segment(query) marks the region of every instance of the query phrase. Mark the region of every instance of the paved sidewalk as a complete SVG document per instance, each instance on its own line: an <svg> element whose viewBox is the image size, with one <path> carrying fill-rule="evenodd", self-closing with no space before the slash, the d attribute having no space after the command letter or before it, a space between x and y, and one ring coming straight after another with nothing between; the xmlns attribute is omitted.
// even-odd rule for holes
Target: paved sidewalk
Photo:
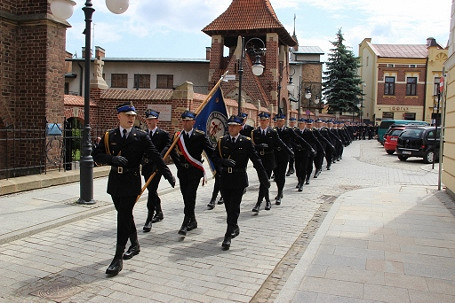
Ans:
<svg viewBox="0 0 455 303"><path fill-rule="evenodd" d="M142 253L124 263L124 271L110 280L103 275L115 249L115 214L110 197L106 192L106 177L94 179L94 197L97 202L94 206L83 206L75 203L79 195L79 183L67 184L0 197L0 302L275 302L455 302L455 205L445 192L436 192L437 172L420 163L402 163L388 156L372 141L355 142L346 148L342 161L333 165L331 171L325 171L299 194L295 188L295 176L286 178L285 196L281 205L255 215L250 212L257 199L258 182L254 169L249 168L250 186L243 199L240 218L241 233L233 242L231 250L224 252L220 247L226 227L224 205L217 205L214 210L206 210L213 186L213 181L198 190L196 212L199 228L191 232L184 240L177 235L183 216L183 204L179 188L172 189L165 180L159 184L165 219L153 225L151 233L142 233L141 228L146 216L145 193L134 210ZM272 183L270 197L276 196L276 185ZM383 161L392 159L390 166Z"/></svg>
<svg viewBox="0 0 455 303"><path fill-rule="evenodd" d="M415 186L389 186L357 190L346 193L337 199L317 233L279 295L275 302L416 302L455 302L455 206L448 196L427 187Z"/></svg>

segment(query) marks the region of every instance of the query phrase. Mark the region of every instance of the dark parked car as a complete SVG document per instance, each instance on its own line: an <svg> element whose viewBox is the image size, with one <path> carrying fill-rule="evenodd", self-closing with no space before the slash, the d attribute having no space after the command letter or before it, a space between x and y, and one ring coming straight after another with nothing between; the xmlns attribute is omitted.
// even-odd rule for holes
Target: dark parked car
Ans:
<svg viewBox="0 0 455 303"><path fill-rule="evenodd" d="M397 142L397 150L398 158L402 161L406 161L410 157L422 157L425 163L433 163L433 158L438 162L440 142L440 128L437 129L436 140L435 139L435 127L416 127L408 126L399 136Z"/></svg>

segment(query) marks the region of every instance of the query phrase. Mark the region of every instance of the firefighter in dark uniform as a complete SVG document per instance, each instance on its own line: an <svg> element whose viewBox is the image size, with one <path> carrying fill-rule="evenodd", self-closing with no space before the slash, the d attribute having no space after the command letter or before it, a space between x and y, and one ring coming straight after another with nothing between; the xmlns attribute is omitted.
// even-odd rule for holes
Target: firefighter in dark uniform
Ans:
<svg viewBox="0 0 455 303"><path fill-rule="evenodd" d="M326 153L325 157L327 162L326 169L329 170L331 169L332 160L336 151L334 142L332 138L331 138L328 130L326 121L322 121L321 126L319 130L320 134L331 144L326 146Z"/></svg>
<svg viewBox="0 0 455 303"><path fill-rule="evenodd" d="M328 149L330 150L334 150L335 148L329 140L327 140L325 136L323 136L321 128L322 124L322 119L318 119L314 122L315 126L316 127L312 127L313 132L316 137L317 140L321 143L322 147L322 152L318 152L314 160L315 165L316 169L314 176L314 179L318 177L322 171L323 161Z"/></svg>
<svg viewBox="0 0 455 303"><path fill-rule="evenodd" d="M270 114L263 112L259 113L260 122L260 126L251 132L251 139L257 151L269 178L270 178L273 170L276 166L275 150L278 148L287 148L279 137L277 131L269 127L270 119ZM266 202L265 210L271 210L271 204L269 196L269 190L263 186L260 186L258 198L257 202L252 211L257 213L264 198Z"/></svg>
<svg viewBox="0 0 455 303"><path fill-rule="evenodd" d="M305 181L307 175L307 171L312 167L313 158L316 154L316 152L310 144L305 140L303 136L305 129L305 123L306 119L300 118L298 121L298 129L295 130L295 133L297 133L301 139L297 143L294 150L295 156L295 165L296 175L298 179L298 183L296 187L299 192L303 191L303 185Z"/></svg>
<svg viewBox="0 0 455 303"><path fill-rule="evenodd" d="M334 143L335 149L336 151L332 160L332 163L335 163L337 161L341 160L341 158L343 151L343 143L336 130L336 121L331 121L331 119L328 123L328 131L330 136L335 144Z"/></svg>
<svg viewBox="0 0 455 303"><path fill-rule="evenodd" d="M305 184L309 184L312 171L313 171L313 162L314 162L316 158L325 156L325 151L322 145L314 133L312 127L313 129L313 120L311 119L307 119L305 123L305 128L303 134L303 138L311 145L313 149L317 152L316 155L312 156L311 163L307 168L306 175ZM320 169L321 168L317 167L316 167L317 173Z"/></svg>
<svg viewBox="0 0 455 303"><path fill-rule="evenodd" d="M297 136L293 130L289 128L284 125L286 116L282 114L275 115L276 125L275 129L278 133L279 137L283 142L283 146L277 146L275 149L275 153L277 164L276 168L274 170L274 174L275 176L274 181L276 182L278 191L275 201L276 205L280 205L283 197L283 190L285 183L286 170L289 161L291 157L294 157L294 153L291 148L292 143Z"/></svg>
<svg viewBox="0 0 455 303"><path fill-rule="evenodd" d="M242 124L242 128L240 132L240 134L245 136L250 137L251 135L251 133L254 129L254 127L247 124L246 123L248 115L247 113L242 112L240 115L240 116L243 120Z"/></svg>
<svg viewBox="0 0 455 303"><path fill-rule="evenodd" d="M184 202L184 219L178 234L185 236L187 232L197 228L197 223L195 213L196 194L201 178L205 178L205 172L202 163L202 153L205 152L207 157L211 158L214 150L209 140L204 132L193 128L196 118L196 114L190 111L184 111L181 116L183 126L183 130L174 134L174 139L179 138L178 145L171 151L171 156L176 166L178 171L177 175L180 182L180 190L182 194Z"/></svg>
<svg viewBox="0 0 455 303"><path fill-rule="evenodd" d="M164 218L161 206L161 201L158 195L157 191L161 177L161 173L157 173L147 187L148 191L148 199L147 203L148 215L145 223L143 229L144 232L150 232L153 223L159 222ZM148 130L147 129L148 134L162 158L166 154L171 144L169 133L159 128L157 125L159 121L159 112L151 109L148 109L145 113ZM145 156L143 160L142 173L146 182L156 169L156 165L149 159Z"/></svg>
<svg viewBox="0 0 455 303"><path fill-rule="evenodd" d="M240 205L245 188L248 186L248 178L246 170L248 160L251 160L257 172L261 187L268 188L270 185L269 178L255 149L249 137L244 136L239 133L242 128L242 117L236 116L231 116L228 121L229 133L218 140L217 146L213 157L214 161L219 168L221 193L224 198L224 202L227 214L227 230L222 245L223 250L229 250L232 239L239 235L240 230L237 222L240 212Z"/></svg>
<svg viewBox="0 0 455 303"><path fill-rule="evenodd" d="M133 127L136 116L135 108L130 104L121 104L117 109L119 123L119 127L109 130L103 136L100 145L94 150L93 155L94 161L100 164L106 164L111 165L111 170L109 175L107 191L111 196L117 211L117 240L115 256L113 260L107 269L106 274L113 276L118 274L123 268L123 259L129 259L138 254L140 250L136 229L133 216L133 210L137 197L141 191L141 176L139 171L139 167L144 155L154 163L159 171L169 182L174 188L175 184L175 179L158 152L146 132ZM124 250L129 238L132 244L124 255Z"/></svg>
<svg viewBox="0 0 455 303"><path fill-rule="evenodd" d="M294 156L291 156L289 161L288 172L287 170L286 176L289 176L295 173L294 164L295 160ZM297 119L294 117L290 117L289 120L289 128L294 131L295 129L296 131L296 125ZM294 144L293 146L291 142L291 148L294 152Z"/></svg>

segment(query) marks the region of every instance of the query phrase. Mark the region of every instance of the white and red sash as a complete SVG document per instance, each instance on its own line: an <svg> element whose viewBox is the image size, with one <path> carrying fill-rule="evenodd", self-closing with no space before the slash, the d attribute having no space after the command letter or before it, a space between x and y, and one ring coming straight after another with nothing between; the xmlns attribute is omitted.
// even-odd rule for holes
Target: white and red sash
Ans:
<svg viewBox="0 0 455 303"><path fill-rule="evenodd" d="M184 137L182 136L182 132L178 133L179 137L178 145L181 152L187 161L194 167L202 171L204 176L203 179L203 185L205 184L207 180L205 170L201 161L198 160L191 156L191 155L188 151L185 144Z"/></svg>

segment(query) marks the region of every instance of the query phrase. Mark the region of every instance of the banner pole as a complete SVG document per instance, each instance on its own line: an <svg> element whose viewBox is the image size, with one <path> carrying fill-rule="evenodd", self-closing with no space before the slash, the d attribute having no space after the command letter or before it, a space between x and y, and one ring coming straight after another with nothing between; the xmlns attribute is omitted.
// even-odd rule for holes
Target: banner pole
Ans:
<svg viewBox="0 0 455 303"><path fill-rule="evenodd" d="M210 99L219 87L221 84L223 80L228 73L228 71L226 71L220 78L213 88L211 90L204 101L199 105L195 112L197 116L203 109L206 106ZM137 197L136 202L139 200L143 193L157 173L157 171L155 171L148 179L147 181L141 189L141 191ZM164 162L169 156L178 141L180 136L177 136L174 140L169 148L163 157Z"/></svg>

